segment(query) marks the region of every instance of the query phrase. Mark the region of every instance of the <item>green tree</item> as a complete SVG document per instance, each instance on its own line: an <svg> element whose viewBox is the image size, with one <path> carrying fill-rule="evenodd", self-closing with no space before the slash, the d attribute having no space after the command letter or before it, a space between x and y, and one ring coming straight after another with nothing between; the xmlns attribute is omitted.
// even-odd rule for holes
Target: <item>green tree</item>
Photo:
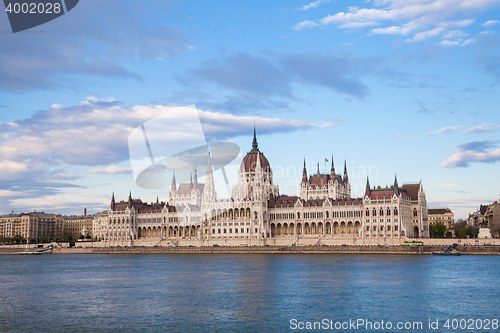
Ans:
<svg viewBox="0 0 500 333"><path fill-rule="evenodd" d="M40 238L40 243L45 243L45 237L43 236L41 237Z"/></svg>
<svg viewBox="0 0 500 333"><path fill-rule="evenodd" d="M458 237L461 238L465 238L466 236L466 230L467 229L464 228L460 229L457 233Z"/></svg>
<svg viewBox="0 0 500 333"><path fill-rule="evenodd" d="M431 237L436 237L443 238L447 230L447 227L442 223L439 222L430 226L430 231Z"/></svg>

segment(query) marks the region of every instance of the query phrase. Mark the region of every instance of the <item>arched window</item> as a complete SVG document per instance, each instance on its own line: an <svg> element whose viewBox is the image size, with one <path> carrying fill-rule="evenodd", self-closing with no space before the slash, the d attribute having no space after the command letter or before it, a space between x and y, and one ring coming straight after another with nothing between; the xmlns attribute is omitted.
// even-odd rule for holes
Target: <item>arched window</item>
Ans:
<svg viewBox="0 0 500 333"><path fill-rule="evenodd" d="M384 209L380 208L380 216L383 216L383 210Z"/></svg>
<svg viewBox="0 0 500 333"><path fill-rule="evenodd" d="M373 214L371 215L376 216L376 210L377 209L373 208L373 213L372 211Z"/></svg>
<svg viewBox="0 0 500 333"><path fill-rule="evenodd" d="M387 211L387 216L390 216L391 214L390 208L388 206Z"/></svg>
<svg viewBox="0 0 500 333"><path fill-rule="evenodd" d="M415 207L413 211L413 216L416 217L417 217L417 211Z"/></svg>
<svg viewBox="0 0 500 333"><path fill-rule="evenodd" d="M394 215L396 215L397 217L398 213L398 209L396 208L394 208Z"/></svg>

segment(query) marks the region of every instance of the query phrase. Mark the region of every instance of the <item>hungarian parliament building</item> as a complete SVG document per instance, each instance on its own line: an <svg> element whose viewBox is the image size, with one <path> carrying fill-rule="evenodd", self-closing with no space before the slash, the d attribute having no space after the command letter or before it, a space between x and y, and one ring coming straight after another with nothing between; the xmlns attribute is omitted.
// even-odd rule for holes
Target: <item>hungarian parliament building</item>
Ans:
<svg viewBox="0 0 500 333"><path fill-rule="evenodd" d="M300 189L300 196L288 196L279 193L279 187L273 183L273 172L268 159L260 152L254 130L252 148L243 159L238 172L238 180L232 191L231 199L218 199L215 187L211 160L208 156L205 184L199 184L195 173L194 181L177 186L174 173L168 203L145 203L138 199L132 199L130 193L127 201L116 202L113 194L107 218L107 225L102 234L106 246L132 246L146 244L160 246L189 245L197 246L228 245L265 245L382 244L400 244L408 238L418 238L429 237L426 198L422 183L399 186L396 177L393 186L383 188L370 186L368 178L364 196L360 198L351 198L351 188L345 163L343 175L337 174L332 160L330 173L322 174L318 172L308 176L305 161Z"/></svg>

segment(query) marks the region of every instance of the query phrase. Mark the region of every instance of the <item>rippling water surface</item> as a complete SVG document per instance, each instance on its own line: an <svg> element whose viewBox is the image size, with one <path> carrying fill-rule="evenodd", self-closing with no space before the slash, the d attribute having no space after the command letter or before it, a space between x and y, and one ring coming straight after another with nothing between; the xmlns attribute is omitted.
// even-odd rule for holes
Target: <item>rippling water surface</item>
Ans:
<svg viewBox="0 0 500 333"><path fill-rule="evenodd" d="M500 319L500 256L474 256L446 257L395 255L275 255L271 254L229 255L96 255L0 256L0 332L201 332L290 332L290 320L303 323L327 320L342 322L359 319L375 322L422 322L426 332L429 319L439 321L439 329L433 332L450 332L455 330L443 328L446 319Z"/></svg>

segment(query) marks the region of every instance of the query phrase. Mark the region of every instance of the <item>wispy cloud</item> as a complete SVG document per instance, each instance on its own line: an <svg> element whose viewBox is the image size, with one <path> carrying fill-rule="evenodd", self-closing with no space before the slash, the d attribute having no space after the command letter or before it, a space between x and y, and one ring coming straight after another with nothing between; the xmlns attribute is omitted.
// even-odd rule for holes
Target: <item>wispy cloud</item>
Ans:
<svg viewBox="0 0 500 333"><path fill-rule="evenodd" d="M425 135L433 136L434 135L441 133L445 133L449 132L456 131L460 130L463 126L459 125L455 126L448 126L442 127L442 128L435 131L426 132Z"/></svg>
<svg viewBox="0 0 500 333"><path fill-rule="evenodd" d="M461 39L458 39L454 40L444 40L439 43L441 45L446 47L459 46L465 46L470 44L474 42L476 40L474 39L469 39L465 40Z"/></svg>
<svg viewBox="0 0 500 333"><path fill-rule="evenodd" d="M500 131L500 125L483 123L482 125L479 125L471 127L465 130L464 133L480 133L489 132Z"/></svg>
<svg viewBox="0 0 500 333"><path fill-rule="evenodd" d="M434 29L422 32L416 33L413 38L405 40L408 42L413 42L420 41L433 37L440 35L441 33L444 29L440 27Z"/></svg>
<svg viewBox="0 0 500 333"><path fill-rule="evenodd" d="M320 6L323 3L327 3L331 1L329 0L317 0L319 1L309 3L308 5L305 5L298 9L300 10L304 10L304 11L308 10L312 8L316 8Z"/></svg>
<svg viewBox="0 0 500 333"><path fill-rule="evenodd" d="M471 1L465 0L440 0L418 1L394 0L375 0L364 2L373 5L362 8L353 6L344 11L329 15L317 20L304 21L297 24L295 28L336 25L340 28L358 29L378 25L382 27L371 29L372 34L406 35L415 34L407 41L422 41L440 34L447 30L468 26L474 22L474 18L462 18L468 15L486 10L498 2L494 0Z"/></svg>
<svg viewBox="0 0 500 333"><path fill-rule="evenodd" d="M88 169L88 172L92 173L101 174L130 174L134 171L132 170L134 169L127 167L109 166L111 167L101 168L102 167L92 168Z"/></svg>
<svg viewBox="0 0 500 333"><path fill-rule="evenodd" d="M443 161L441 165L448 168L468 167L470 163L476 162L477 163L494 163L500 160L500 149L492 151L486 150L493 148L497 146L497 142L493 141L477 141L459 145L458 149L454 150L452 156L447 159Z"/></svg>
<svg viewBox="0 0 500 333"><path fill-rule="evenodd" d="M305 28L311 28L319 25L315 22L314 21L310 21L306 20L307 21L303 21L295 25L294 28L297 31L299 31Z"/></svg>
<svg viewBox="0 0 500 333"><path fill-rule="evenodd" d="M498 20L490 20L482 24L482 26L487 27L489 27L495 25L500 24L500 21Z"/></svg>

